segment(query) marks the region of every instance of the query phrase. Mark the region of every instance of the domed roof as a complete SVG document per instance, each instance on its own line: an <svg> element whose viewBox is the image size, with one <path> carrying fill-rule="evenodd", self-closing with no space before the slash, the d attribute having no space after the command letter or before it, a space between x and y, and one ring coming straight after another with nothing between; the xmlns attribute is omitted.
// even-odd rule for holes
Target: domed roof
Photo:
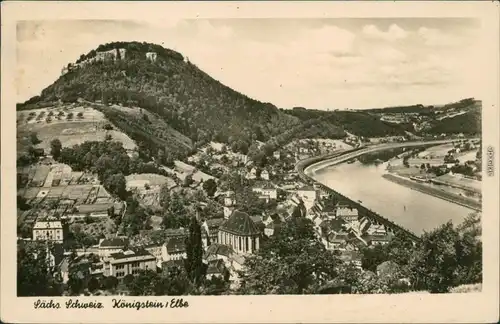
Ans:
<svg viewBox="0 0 500 324"><path fill-rule="evenodd" d="M260 230L258 228L255 223L247 213L241 212L235 209L228 220L221 225L220 230L236 235L243 236L249 236L256 235L260 234Z"/></svg>

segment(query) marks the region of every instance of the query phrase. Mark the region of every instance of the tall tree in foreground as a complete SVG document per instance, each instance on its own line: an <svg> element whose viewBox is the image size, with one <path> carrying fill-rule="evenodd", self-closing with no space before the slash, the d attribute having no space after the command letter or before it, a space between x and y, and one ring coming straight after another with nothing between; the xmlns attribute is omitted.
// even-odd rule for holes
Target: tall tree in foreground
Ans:
<svg viewBox="0 0 500 324"><path fill-rule="evenodd" d="M468 217L461 225L456 228L449 222L430 232L423 235L422 240L411 257L409 264L409 269L413 286L417 290L426 290L432 293L440 293L447 292L453 287L465 284L473 284L482 282L482 243L480 237L480 220L479 215L475 214Z"/></svg>
<svg viewBox="0 0 500 324"><path fill-rule="evenodd" d="M315 293L319 287L334 279L338 274L336 269L340 262L332 251L328 251L315 235L312 221L298 216L287 221L278 234L272 237L252 256L246 258L243 271L240 273L241 285L238 292L242 294L302 294Z"/></svg>
<svg viewBox="0 0 500 324"><path fill-rule="evenodd" d="M193 283L196 287L200 285L202 279L204 266L202 260L203 251L202 242L201 231L201 227L197 220L195 216L192 216L189 228L189 236L186 241L186 249L187 253L186 268L189 278Z"/></svg>
<svg viewBox="0 0 500 324"><path fill-rule="evenodd" d="M60 296L62 292L58 284L51 275L47 258L46 248L45 246L36 244L35 246L19 246L17 252L17 292L18 296Z"/></svg>

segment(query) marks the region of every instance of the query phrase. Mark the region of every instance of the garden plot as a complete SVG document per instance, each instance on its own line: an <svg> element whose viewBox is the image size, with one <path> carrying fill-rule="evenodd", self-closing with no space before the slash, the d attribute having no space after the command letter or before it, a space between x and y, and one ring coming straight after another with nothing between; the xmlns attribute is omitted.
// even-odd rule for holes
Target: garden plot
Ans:
<svg viewBox="0 0 500 324"><path fill-rule="evenodd" d="M175 181L172 179L161 175L155 174L133 174L126 177L127 185L128 190L137 188L138 189L143 189L146 184L150 186L161 186L167 183L170 188L176 185Z"/></svg>

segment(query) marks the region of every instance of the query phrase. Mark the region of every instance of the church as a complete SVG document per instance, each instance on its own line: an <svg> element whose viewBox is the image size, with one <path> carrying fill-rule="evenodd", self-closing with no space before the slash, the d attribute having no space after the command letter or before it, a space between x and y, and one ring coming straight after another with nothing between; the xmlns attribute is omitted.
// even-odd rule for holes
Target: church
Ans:
<svg viewBox="0 0 500 324"><path fill-rule="evenodd" d="M255 223L248 214L237 210L234 210L230 217L220 226L218 234L218 243L231 246L236 253L247 254L258 250L259 248L261 232Z"/></svg>

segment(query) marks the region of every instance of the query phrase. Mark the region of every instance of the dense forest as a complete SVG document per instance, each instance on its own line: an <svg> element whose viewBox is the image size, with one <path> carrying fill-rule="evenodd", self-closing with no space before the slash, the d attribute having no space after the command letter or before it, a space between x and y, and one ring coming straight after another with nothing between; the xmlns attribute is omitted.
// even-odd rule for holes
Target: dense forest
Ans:
<svg viewBox="0 0 500 324"><path fill-rule="evenodd" d="M425 132L432 134L436 134L447 133L445 134L461 133L469 135L481 133L481 112L478 108L476 110L467 112L464 114L456 116L451 118L447 118L443 119L433 127Z"/></svg>
<svg viewBox="0 0 500 324"><path fill-rule="evenodd" d="M337 127L341 127L346 131L360 136L369 137L388 136L405 135L405 130L413 130L411 125L399 125L386 123L380 120L380 117L363 112L343 111L326 111L298 108L285 111L288 114L298 118L303 121L307 121L312 119L321 120L324 125L329 125Z"/></svg>

